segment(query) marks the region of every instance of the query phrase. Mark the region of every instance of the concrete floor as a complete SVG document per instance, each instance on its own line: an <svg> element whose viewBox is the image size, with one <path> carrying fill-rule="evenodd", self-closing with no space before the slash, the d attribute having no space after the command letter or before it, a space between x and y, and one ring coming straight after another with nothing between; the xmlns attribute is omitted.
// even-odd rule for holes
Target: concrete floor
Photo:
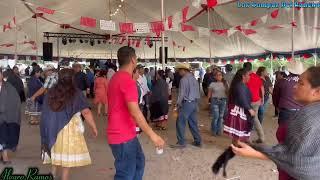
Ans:
<svg viewBox="0 0 320 180"><path fill-rule="evenodd" d="M194 180L225 179L220 175L214 176L211 171L212 164L225 148L229 146L231 142L229 138L225 136L219 137L212 137L209 130L211 121L207 110L205 110L205 105L201 104L199 115L198 114L200 128L203 139L204 145L201 149L190 146L182 150L171 149L167 146L162 155L157 155L156 151L151 142L144 134L141 135L140 140L144 150L146 158L146 166L144 179L149 180ZM97 139L93 139L87 131L86 134L86 139L93 162L91 166L71 169L71 180L109 180L113 178L115 172L112 153L107 143L105 132L106 120L100 118L96 118L96 122L99 130L99 135ZM25 174L28 167L39 167L41 173L48 173L51 167L47 165L42 165L40 157L40 135L38 126L29 126L23 117L21 128L21 137L17 152L11 155L13 162L11 166L15 168L13 172ZM277 180L277 175L276 166L271 162L237 157L229 162L227 170L229 179L254 180ZM265 123L263 124L267 139L265 143L270 144L276 143L275 134L277 123L272 117L273 110L271 105L266 114ZM168 144L176 144L175 127L175 120L170 119L168 130L159 132ZM193 140L187 127L187 137L190 144ZM1 163L0 170L5 167ZM254 133L253 138L256 138Z"/></svg>

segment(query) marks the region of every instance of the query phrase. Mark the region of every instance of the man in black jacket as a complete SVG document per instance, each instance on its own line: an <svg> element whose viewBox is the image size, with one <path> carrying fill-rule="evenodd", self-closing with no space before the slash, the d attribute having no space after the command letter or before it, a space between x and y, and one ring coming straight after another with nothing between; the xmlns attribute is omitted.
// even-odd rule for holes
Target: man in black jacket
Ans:
<svg viewBox="0 0 320 180"><path fill-rule="evenodd" d="M90 93L90 84L87 78L85 73L82 72L82 65L80 64L75 63L74 65L73 63L73 68L76 74L75 75L75 82L77 87L82 91L85 96Z"/></svg>

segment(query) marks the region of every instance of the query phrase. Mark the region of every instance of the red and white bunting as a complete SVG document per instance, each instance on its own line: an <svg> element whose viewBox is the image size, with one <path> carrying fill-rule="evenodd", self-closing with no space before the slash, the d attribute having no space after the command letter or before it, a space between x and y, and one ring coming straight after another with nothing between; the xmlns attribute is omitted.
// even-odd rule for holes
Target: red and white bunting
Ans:
<svg viewBox="0 0 320 180"><path fill-rule="evenodd" d="M173 26L173 16L170 16L167 18L168 20L167 19L168 29L171 29Z"/></svg>
<svg viewBox="0 0 320 180"><path fill-rule="evenodd" d="M147 36L145 40L147 45L149 46L151 43L150 36Z"/></svg>
<svg viewBox="0 0 320 180"><path fill-rule="evenodd" d="M141 44L141 39L139 39L136 41L136 45L135 43L136 48L139 48Z"/></svg>
<svg viewBox="0 0 320 180"><path fill-rule="evenodd" d="M272 11L271 16L273 19L277 18L279 13L279 9L275 9L277 10Z"/></svg>
<svg viewBox="0 0 320 180"><path fill-rule="evenodd" d="M16 25L16 19L14 16L7 24L3 25L3 32L9 31L9 30L13 29Z"/></svg>
<svg viewBox="0 0 320 180"><path fill-rule="evenodd" d="M119 43L121 45L126 41L126 37L122 37Z"/></svg>
<svg viewBox="0 0 320 180"><path fill-rule="evenodd" d="M182 11L182 23L186 23L187 21L187 17L189 10L189 6L187 6L183 8Z"/></svg>
<svg viewBox="0 0 320 180"><path fill-rule="evenodd" d="M212 30L212 32L216 33L218 35L227 36L228 34L228 29L219 29L215 30Z"/></svg>
<svg viewBox="0 0 320 180"><path fill-rule="evenodd" d="M36 10L39 11L40 11L44 13L49 14L51 15L55 13L55 10L49 9L50 8L41 7L37 7Z"/></svg>
<svg viewBox="0 0 320 180"><path fill-rule="evenodd" d="M7 43L5 44L1 44L0 47L13 47L14 45L15 44Z"/></svg>
<svg viewBox="0 0 320 180"><path fill-rule="evenodd" d="M155 21L157 22L153 22L149 23L151 24L151 29L153 33L155 33L159 38L160 36L162 31L163 32L165 30L164 27L164 25L162 21Z"/></svg>
<svg viewBox="0 0 320 180"><path fill-rule="evenodd" d="M243 29L243 33L246 35L250 35L258 33L254 30L252 29Z"/></svg>
<svg viewBox="0 0 320 180"><path fill-rule="evenodd" d="M191 31L195 31L195 28L193 26L189 25L188 25L181 23L181 30L182 32Z"/></svg>
<svg viewBox="0 0 320 180"><path fill-rule="evenodd" d="M250 22L250 26L256 26L258 24L259 20L260 19L256 19Z"/></svg>
<svg viewBox="0 0 320 180"><path fill-rule="evenodd" d="M207 6L208 8L212 8L216 6L218 4L217 0L207 0Z"/></svg>
<svg viewBox="0 0 320 180"><path fill-rule="evenodd" d="M284 28L284 27L279 25L275 25L273 26L269 26L268 28L272 30L281 29L279 28Z"/></svg>

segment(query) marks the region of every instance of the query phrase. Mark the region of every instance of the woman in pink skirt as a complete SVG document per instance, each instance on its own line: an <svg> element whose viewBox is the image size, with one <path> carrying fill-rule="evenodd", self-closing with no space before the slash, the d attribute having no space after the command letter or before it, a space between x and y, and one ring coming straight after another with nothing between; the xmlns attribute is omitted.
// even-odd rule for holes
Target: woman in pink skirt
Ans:
<svg viewBox="0 0 320 180"><path fill-rule="evenodd" d="M250 135L250 131L252 130L253 123L253 119L255 112L251 106L251 94L249 90L245 84L249 81L250 75L249 77L249 72L244 69L240 69L236 74L230 86L229 92L228 105L228 112L224 124L224 133L231 137L232 137L233 143L236 147L239 141L245 142L249 140Z"/></svg>
<svg viewBox="0 0 320 180"><path fill-rule="evenodd" d="M94 103L98 105L98 113L99 117L101 115L101 111L102 105L105 105L105 114L107 111L106 112L107 108L106 106L107 101L107 97L108 81L106 77L107 74L106 71L100 71L99 73L98 71L98 76L95 80L94 84L94 88L95 96Z"/></svg>

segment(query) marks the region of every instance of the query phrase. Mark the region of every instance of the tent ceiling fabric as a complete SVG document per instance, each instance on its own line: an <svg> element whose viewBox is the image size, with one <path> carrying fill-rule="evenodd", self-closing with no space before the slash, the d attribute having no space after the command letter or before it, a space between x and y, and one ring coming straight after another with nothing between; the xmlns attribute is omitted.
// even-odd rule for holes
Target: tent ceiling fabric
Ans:
<svg viewBox="0 0 320 180"><path fill-rule="evenodd" d="M291 21L292 9L280 8L278 19L272 19L268 17L266 24L259 24L254 28L258 33L246 36L240 32L236 32L232 35L228 37L211 33L211 44L213 57L226 57L240 55L254 55L263 53L267 51L284 52L291 51L291 29L290 25ZM108 19L109 5L108 0L40 0L27 0L32 6L30 8L35 9L40 6L56 10L54 15L44 15L52 20L62 24L70 24L76 27L92 32L101 34L110 33L99 29L99 25L95 28L85 28L80 26L80 16L86 16L99 19ZM36 34L36 20L31 18L33 14L26 8L22 1L18 0L2 0L0 3L0 25L6 24L15 15L15 6L17 11L16 18L19 26L18 37L18 42L22 42L26 40L36 40L38 36L39 47L38 54L42 56L42 42L47 40L43 38L43 32L67 32L82 33L75 30L63 30L59 26L38 18L38 34ZM242 25L270 13L275 9L253 8L237 8L237 2L226 0L218 0L225 5L217 6L214 10L210 12L212 29L224 29ZM294 50L304 50L319 47L319 30L304 25L308 25L314 27L320 27L319 12L318 8L307 8L296 11L295 18L298 27L294 31ZM209 57L209 38L200 38L197 32L173 32L167 31L165 36L169 37L169 42L175 41L177 45L186 46L186 51L173 47L172 42L165 45L169 47L169 57L173 59L174 55L173 48L177 58L202 57ZM123 12L127 15L127 19L122 12L113 17L116 22L150 22L160 20L160 0L124 0ZM116 51L121 45L107 45L103 44L92 46L88 44L81 44L78 42L75 44L69 44L64 47L61 43L60 50L60 56L87 58L110 58L111 48L114 56ZM200 0L189 1L173 0L165 0L165 16L173 15L181 10L186 5L190 6L188 17L192 16L202 9L194 7L191 3L198 2L203 3L206 1ZM16 35L14 30L0 33L0 44L9 43L15 44ZM142 58L154 58L155 50L145 45L144 48L136 48L138 56ZM188 23L188 24L202 27L208 27L207 18L207 13L205 12ZM17 50L18 54L36 55L36 51L32 49L30 45L20 43ZM15 47L5 48L0 46L0 53L15 53ZM120 0L111 0L111 6L114 12ZM286 26L281 29L271 30L266 27L275 25ZM56 40L50 39L49 41L54 43L54 55L56 55ZM159 48L160 43L156 44ZM260 0L256 2L265 2ZM193 43L189 42L193 39Z"/></svg>

